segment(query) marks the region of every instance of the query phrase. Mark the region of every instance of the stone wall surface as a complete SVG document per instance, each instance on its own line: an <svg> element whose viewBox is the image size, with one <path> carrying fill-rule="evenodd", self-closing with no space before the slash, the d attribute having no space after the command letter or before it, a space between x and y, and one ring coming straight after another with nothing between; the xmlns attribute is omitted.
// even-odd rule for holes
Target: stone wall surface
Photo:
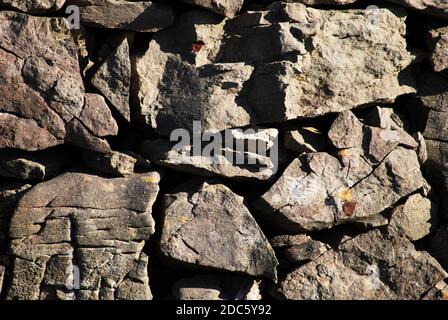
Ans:
<svg viewBox="0 0 448 320"><path fill-rule="evenodd" d="M266 0L184 0L175 1L81 0L0 0L0 299L15 300L312 300L405 299L448 300L448 158L448 1Z"/></svg>

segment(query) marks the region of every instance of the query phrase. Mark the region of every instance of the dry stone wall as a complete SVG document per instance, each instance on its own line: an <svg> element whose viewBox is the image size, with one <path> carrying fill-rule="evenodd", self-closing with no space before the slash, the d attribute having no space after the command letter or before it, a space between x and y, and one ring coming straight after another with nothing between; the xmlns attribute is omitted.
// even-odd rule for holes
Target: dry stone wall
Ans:
<svg viewBox="0 0 448 320"><path fill-rule="evenodd" d="M156 300L365 299L448 299L448 203L445 196L448 189L448 1L283 0L217 0L139 1L115 0L0 0L0 300Z"/></svg>

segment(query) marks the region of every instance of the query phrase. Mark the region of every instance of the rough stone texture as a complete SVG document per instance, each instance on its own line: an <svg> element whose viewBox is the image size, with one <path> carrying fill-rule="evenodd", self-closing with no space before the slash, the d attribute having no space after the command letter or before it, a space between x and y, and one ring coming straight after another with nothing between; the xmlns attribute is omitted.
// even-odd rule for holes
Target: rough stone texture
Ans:
<svg viewBox="0 0 448 320"><path fill-rule="evenodd" d="M172 290L174 299L179 300L260 300L261 296L259 290L259 282L246 277L235 275L200 275L189 278L184 278L176 282Z"/></svg>
<svg viewBox="0 0 448 320"><path fill-rule="evenodd" d="M2 150L0 153L0 176L25 180L42 180L53 177L61 173L63 169L70 165L71 160L69 152L54 149L35 152L26 152L18 150Z"/></svg>
<svg viewBox="0 0 448 320"><path fill-rule="evenodd" d="M404 204L397 207L393 210L390 222L389 228L406 236L412 241L415 241L421 239L429 234L437 225L437 209L433 203L428 199L423 197L419 194L416 194L409 197Z"/></svg>
<svg viewBox="0 0 448 320"><path fill-rule="evenodd" d="M243 203L243 198L235 194L225 185L203 183L197 187L187 186L188 192L180 192L165 196L163 208L163 227L160 244L162 254L174 261L186 263L192 266L245 273L249 275L265 277L275 280L277 279L276 267L278 263L272 248L249 211Z"/></svg>
<svg viewBox="0 0 448 320"><path fill-rule="evenodd" d="M292 3L303 3L303 4L308 6L321 5L345 5L353 3L357 1L358 0L285 0L285 2Z"/></svg>
<svg viewBox="0 0 448 320"><path fill-rule="evenodd" d="M446 282L442 281L441 281L435 285L422 299L423 300L448 300L448 286Z"/></svg>
<svg viewBox="0 0 448 320"><path fill-rule="evenodd" d="M448 26L443 28L436 29L430 31L430 38L432 54L431 55L431 62L435 71L438 72L448 69Z"/></svg>
<svg viewBox="0 0 448 320"><path fill-rule="evenodd" d="M383 102L393 102L399 95L415 92L413 81L408 72L401 72L413 62L414 56L406 50L404 15L401 11L393 12L387 9L378 9L379 25L371 26L364 10L317 10L298 4L275 3L271 6L269 11L249 12L230 20L221 20L200 11L188 13L180 17L174 26L155 35L146 52L134 58L135 87L133 98L146 122L160 134L167 135L175 128L191 129L193 119L202 121L204 131L208 129L222 130L226 128L246 126L250 124L280 122L301 117L312 117L332 112L338 112L363 105Z"/></svg>
<svg viewBox="0 0 448 320"><path fill-rule="evenodd" d="M433 15L440 18L448 19L448 3L444 0L387 0L387 1L408 7L415 10L421 11L428 14Z"/></svg>
<svg viewBox="0 0 448 320"><path fill-rule="evenodd" d="M402 300L411 299L419 299L440 281L447 277L447 274L442 268L437 261L426 252L416 251L411 243L405 238L382 234L379 230L373 230L344 242L335 250L329 251L317 259L287 274L284 280L280 281L278 291L284 298L296 300L341 299L357 300L362 299L398 299Z"/></svg>
<svg viewBox="0 0 448 320"><path fill-rule="evenodd" d="M6 6L7 7L18 9L24 12L35 13L40 13L48 11L55 11L61 9L64 4L66 0L0 0L0 7Z"/></svg>
<svg viewBox="0 0 448 320"><path fill-rule="evenodd" d="M181 1L203 7L214 12L231 18L243 7L244 0L183 0Z"/></svg>
<svg viewBox="0 0 448 320"><path fill-rule="evenodd" d="M300 263L309 261L314 260L330 249L329 246L319 241L314 240L310 237L305 235L294 235L292 236L285 235L281 236L277 236L269 240L271 244L274 249L279 248L283 249L282 252L285 258L289 261L293 263Z"/></svg>
<svg viewBox="0 0 448 320"><path fill-rule="evenodd" d="M9 278L10 265L11 263L9 255L9 243L8 232L11 218L16 204L24 192L29 189L32 185L19 182L2 182L0 185L0 297L4 297L4 292L6 291Z"/></svg>
<svg viewBox="0 0 448 320"><path fill-rule="evenodd" d="M423 135L426 141L427 159L425 163L429 176L435 181L447 187L448 185L448 169L447 165L448 155L448 128L446 122L448 119L448 80L441 76L433 73L426 72L421 75L421 81L419 93L419 100L428 111L426 126Z"/></svg>
<svg viewBox="0 0 448 320"><path fill-rule="evenodd" d="M270 179L277 173L279 162L278 130L274 129L256 130L246 131L230 130L226 133L218 133L209 141L217 142L216 148L203 149L198 152L194 149L194 145L182 142L181 145L169 142L163 139L144 142L140 149L141 154L147 157L153 162L169 168L181 171L189 172L205 176L211 176L216 175L239 180L266 180ZM229 142L231 137L232 144Z"/></svg>
<svg viewBox="0 0 448 320"><path fill-rule="evenodd" d="M444 118L448 109L448 105L446 102L446 98L448 94L448 80L444 77L438 74L426 72L420 76L419 90L418 97L421 102L430 112L428 117L426 129L424 133L425 138L434 139L446 140L447 135L443 119L439 120L436 118Z"/></svg>
<svg viewBox="0 0 448 320"><path fill-rule="evenodd" d="M95 153L87 151L83 153L83 161L86 166L91 168L101 173L107 174L115 176L126 176L130 175L134 173L134 167L137 161L138 160L129 155L122 153L114 151L112 153L108 154Z"/></svg>
<svg viewBox="0 0 448 320"><path fill-rule="evenodd" d="M85 96L85 105L79 116L79 120L86 130L96 133L99 137L113 136L118 134L118 126L112 115L110 110L107 105L104 98L100 95L88 93Z"/></svg>
<svg viewBox="0 0 448 320"><path fill-rule="evenodd" d="M175 17L172 9L162 4L149 1L104 0L72 0L72 3L80 6L81 20L84 24L91 25L97 27L121 29L143 32L156 32L171 25Z"/></svg>
<svg viewBox="0 0 448 320"><path fill-rule="evenodd" d="M105 104L101 106L91 94L85 97L84 87L79 68L75 44L67 27L64 19L35 17L13 12L0 12L0 133L0 148L14 148L32 151L45 149L67 141L81 147L101 151L111 150L107 141L100 138L106 135L116 134L117 126ZM95 118L96 124L91 127L86 120ZM103 115L107 115L103 123Z"/></svg>
<svg viewBox="0 0 448 320"><path fill-rule="evenodd" d="M128 34L124 34L121 42L118 46L103 63L93 77L91 81L92 85L98 89L111 103L120 114L128 121L130 121L131 115L129 102L130 102L131 67L130 56L130 43L132 39L132 36Z"/></svg>
<svg viewBox="0 0 448 320"><path fill-rule="evenodd" d="M39 184L26 193L20 200L12 217L9 235L12 239L11 252L14 258L11 286L8 292L8 299L151 299L151 294L148 281L147 270L148 259L142 251L145 242L154 232L154 222L151 216L151 210L158 193L159 175L154 173L135 175L128 178L107 179L87 174L74 172L64 174L50 181ZM76 283L76 269L79 268L80 282ZM69 288L70 283L75 288Z"/></svg>
<svg viewBox="0 0 448 320"><path fill-rule="evenodd" d="M0 0L0 299L125 300L167 299L268 300L273 298L306 299L400 299L448 300L448 250L448 124L447 26L443 19L448 17L448 0L419 0L361 1L351 0L153 0ZM63 9L72 4L80 6L81 26L73 28L77 18Z"/></svg>
<svg viewBox="0 0 448 320"><path fill-rule="evenodd" d="M383 129L363 125L350 111L345 111L335 120L328 134L330 140L339 150L335 156L322 152L306 154L301 160L297 159L293 161L280 178L255 204L263 212L276 223L288 231L311 231L331 228L336 224L351 222L367 222L378 219L380 213L394 204L403 197L423 187L425 183L415 150L418 145L412 137L404 131Z"/></svg>
<svg viewBox="0 0 448 320"><path fill-rule="evenodd" d="M2 183L0 186L0 256L6 254L7 237L11 216L14 210L16 203L24 192L32 186L29 184L13 182L8 183Z"/></svg>

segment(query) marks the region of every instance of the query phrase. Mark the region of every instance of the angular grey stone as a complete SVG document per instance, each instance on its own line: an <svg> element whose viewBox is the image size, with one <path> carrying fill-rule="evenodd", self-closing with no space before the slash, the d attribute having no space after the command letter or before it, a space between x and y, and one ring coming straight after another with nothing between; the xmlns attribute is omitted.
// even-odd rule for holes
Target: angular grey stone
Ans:
<svg viewBox="0 0 448 320"><path fill-rule="evenodd" d="M146 122L160 134L169 135L172 130L179 128L191 129L193 120L202 121L204 131L211 129L217 130L254 124L280 122L303 117L313 117L332 112L338 112L367 104L393 102L399 95L415 92L413 80L405 70L416 58L406 50L404 15L399 11L393 12L388 9L378 9L380 25L376 30L371 30L368 17L363 10L317 10L298 4L275 3L266 11L249 12L232 19L221 20L204 12L190 12L180 17L174 26L155 35L145 54L136 56L133 62L135 86L132 96Z"/></svg>
<svg viewBox="0 0 448 320"><path fill-rule="evenodd" d="M318 10L304 7L298 4L277 4L273 5L281 15L289 16L291 30L299 29L302 39L283 47L289 48L297 55L295 60L268 63L256 70L253 85L249 94L249 102L254 105L254 111L259 116L263 110L268 117L264 121L280 121L297 117L312 117L330 112L338 112L362 105L383 101L393 102L400 94L415 92L411 77L400 71L409 66L414 58L405 50L404 29L402 14L385 9L379 9L377 13L380 26L371 25L369 17L364 10L352 10L348 11L338 10ZM266 113L273 105L281 105L281 110ZM362 58L368 51L375 47L368 59ZM398 46L390 51L387 47L393 42ZM397 56L393 57L389 55L393 50ZM391 67L399 73L390 73ZM347 89L357 87L356 92ZM279 25L289 26L283 21ZM376 86L380 82L382 89ZM377 71L371 70L370 65ZM372 47L369 43L376 43Z"/></svg>
<svg viewBox="0 0 448 320"><path fill-rule="evenodd" d="M31 184L20 183L14 182L16 183L2 183L0 186L0 264L3 264L2 256L6 254L6 248L8 237L8 233L11 216L13 212L17 202L21 196L27 189L31 188Z"/></svg>
<svg viewBox="0 0 448 320"><path fill-rule="evenodd" d="M437 206L428 199L423 197L419 194L416 194L409 197L404 204L397 207L392 211L392 215L390 221L389 229L399 233L407 237L412 241L415 241L421 239L426 236L437 227Z"/></svg>
<svg viewBox="0 0 448 320"><path fill-rule="evenodd" d="M149 1L137 1L115 0L72 0L73 4L80 6L81 20L84 24L99 27L114 29L120 29L144 32L156 32L171 25L175 18L173 10L169 7L162 4Z"/></svg>
<svg viewBox="0 0 448 320"><path fill-rule="evenodd" d="M33 13L42 13L48 11L55 11L61 9L64 4L66 0L0 0L0 7L4 6L20 10L24 12Z"/></svg>
<svg viewBox="0 0 448 320"><path fill-rule="evenodd" d="M431 140L426 140L428 159L425 163L425 167L427 170L429 177L434 181L440 183L446 187L448 184L448 168L446 164L448 160L448 142L439 141Z"/></svg>
<svg viewBox="0 0 448 320"><path fill-rule="evenodd" d="M448 119L448 110L441 111L431 110L429 113L427 124L426 128L424 132L424 137L428 139L448 141L448 125L445 123Z"/></svg>
<svg viewBox="0 0 448 320"><path fill-rule="evenodd" d="M146 157L152 162L166 167L181 171L189 172L207 177L215 175L238 180L267 180L272 178L276 173L278 169L280 159L278 148L278 129L240 130L233 129L223 133L215 133L210 141L216 143L216 148L208 145L199 150L195 150L195 146L188 143L184 145L175 144L163 139L144 142L140 148L140 153Z"/></svg>
<svg viewBox="0 0 448 320"><path fill-rule="evenodd" d="M448 128L446 121L448 118L448 105L447 101L448 93L448 80L445 78L436 74L427 72L422 75L422 84L418 95L421 102L429 111L426 127L423 133L424 137L427 139L442 141L448 141Z"/></svg>
<svg viewBox="0 0 448 320"><path fill-rule="evenodd" d="M36 17L14 12L0 12L0 129L2 133L0 140L0 148L13 148L31 151L41 150L70 141L82 148L106 150L110 148L106 140L100 138L105 134L110 135L115 134L116 124L106 106L92 105L92 97L85 94L77 56L77 49L65 19L55 18ZM89 126L85 120L93 117L98 120L99 125ZM108 110L110 115L103 124L102 119Z"/></svg>
<svg viewBox="0 0 448 320"><path fill-rule="evenodd" d="M383 234L377 229L344 242L336 249L327 252L315 260L296 269L288 274L279 284L278 291L284 298L296 300L367 300L374 299L382 300L386 299L413 300L419 299L448 275L434 258L424 251L416 251L413 246L406 238Z"/></svg>
<svg viewBox="0 0 448 320"><path fill-rule="evenodd" d="M126 176L130 175L134 173L134 167L137 161L138 160L126 154L114 151L112 153L104 154L85 151L82 156L84 164L89 167L101 173L108 174L115 176Z"/></svg>
<svg viewBox="0 0 448 320"><path fill-rule="evenodd" d="M121 115L128 121L130 121L131 115L129 102L130 98L131 71L130 52L130 34L124 34L121 42L118 46L103 63L91 80L92 85L100 91L110 102Z"/></svg>
<svg viewBox="0 0 448 320"><path fill-rule="evenodd" d="M172 289L173 297L177 300L260 300L261 296L259 290L259 282L244 276L234 275L212 275L199 275L188 278L184 278L176 282Z"/></svg>
<svg viewBox="0 0 448 320"><path fill-rule="evenodd" d="M280 178L255 204L270 219L284 229L292 232L322 230L330 228L337 224L349 222L368 223L378 225L377 221L381 212L393 205L402 198L423 187L426 183L422 175L416 152L417 142L404 131L383 129L365 126L349 111L344 111L334 122L329 132L330 141L337 147L343 148L337 152L337 157L321 152L311 153L293 161Z"/></svg>
<svg viewBox="0 0 448 320"><path fill-rule="evenodd" d="M445 281L441 281L435 285L422 299L423 300L448 300L448 285Z"/></svg>
<svg viewBox="0 0 448 320"><path fill-rule="evenodd" d="M225 129L245 125L250 122L250 116L244 105L240 101L240 94L245 84L249 79L254 68L243 63L225 64L213 64L201 67L194 67L173 55L167 56L161 52L157 52L153 55L148 53L140 59L137 59L136 70L140 110L148 123L155 127L158 133L168 137L174 129L183 128L192 131L193 121L201 121L204 130L210 130L221 131ZM149 51L156 43L151 42Z"/></svg>
<svg viewBox="0 0 448 320"><path fill-rule="evenodd" d="M150 281L148 277L148 266L149 260L147 256L142 252L138 261L133 267L127 276L118 286L116 292L116 300L151 300L153 296L149 286L147 285Z"/></svg>
<svg viewBox="0 0 448 320"><path fill-rule="evenodd" d="M448 3L444 0L387 0L387 1L408 7L412 9L438 17L444 19L448 19Z"/></svg>
<svg viewBox="0 0 448 320"><path fill-rule="evenodd" d="M418 95L419 99L429 112L427 119L426 126L423 135L425 139L427 154L427 160L425 163L429 176L435 181L442 184L446 188L448 185L448 168L446 164L448 159L448 128L446 121L448 118L448 80L438 74L426 72L421 75L421 87Z"/></svg>
<svg viewBox="0 0 448 320"><path fill-rule="evenodd" d="M185 263L191 266L238 272L254 276L266 277L275 280L277 279L276 267L278 263L272 248L249 211L243 203L243 198L235 194L224 185L204 183L198 187L184 186L189 191L165 195L163 210L164 214L162 234L160 244L162 254L167 257L173 262Z"/></svg>
<svg viewBox="0 0 448 320"><path fill-rule="evenodd" d="M70 172L34 187L20 199L12 218L9 235L11 239L11 253L14 258L11 286L7 294L7 299L83 299L87 298L108 299L151 299L147 273L147 257L141 252L146 241L154 232L154 222L151 216L152 206L157 196L159 177L157 173L138 174L125 178L108 179L87 174ZM77 273L79 267L80 280L72 276Z"/></svg>
<svg viewBox="0 0 448 320"><path fill-rule="evenodd" d="M448 69L448 27L442 27L444 28L435 29L430 31L430 36L431 52L432 50L431 57L431 61L434 71L439 72ZM448 6L447 8L447 18L448 16Z"/></svg>
<svg viewBox="0 0 448 320"><path fill-rule="evenodd" d="M287 0L284 2L293 3L303 3L303 4L308 6L321 5L344 5L353 3L357 1L358 0Z"/></svg>
<svg viewBox="0 0 448 320"><path fill-rule="evenodd" d="M334 146L339 149L343 149L358 148L362 147L363 139L363 132L364 126L356 117L353 113L348 111L340 114L333 123L328 133L328 137Z"/></svg>
<svg viewBox="0 0 448 320"><path fill-rule="evenodd" d="M219 14L224 15L231 18L234 17L237 12L239 12L243 5L244 0L181 0L183 1L192 4L200 6Z"/></svg>

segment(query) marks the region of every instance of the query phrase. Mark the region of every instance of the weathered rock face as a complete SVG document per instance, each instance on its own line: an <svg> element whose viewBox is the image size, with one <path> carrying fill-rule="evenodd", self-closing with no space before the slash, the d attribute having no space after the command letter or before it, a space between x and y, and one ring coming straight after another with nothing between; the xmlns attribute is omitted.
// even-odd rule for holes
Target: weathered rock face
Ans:
<svg viewBox="0 0 448 320"><path fill-rule="evenodd" d="M244 0L182 0L182 1L202 7L212 11L213 12L232 18L243 6Z"/></svg>
<svg viewBox="0 0 448 320"><path fill-rule="evenodd" d="M437 225L437 209L434 204L433 205L429 199L423 197L419 194L416 194L409 197L404 204L397 207L393 210L389 228L399 233L408 237L411 241L415 241L421 239L429 234Z"/></svg>
<svg viewBox="0 0 448 320"><path fill-rule="evenodd" d="M293 3L303 3L303 4L311 6L316 5L344 5L353 3L357 1L358 0L287 0L284 2Z"/></svg>
<svg viewBox="0 0 448 320"><path fill-rule="evenodd" d="M428 159L424 165L428 170L428 174L436 181L447 187L448 185L448 169L447 165L448 153L448 130L446 122L448 118L448 81L442 76L431 73L426 73L422 75L421 87L419 93L419 99L423 105L429 111L425 130L423 134L426 140Z"/></svg>
<svg viewBox="0 0 448 320"><path fill-rule="evenodd" d="M448 4L443 0L385 0L393 3L418 11L438 17L443 19L448 18ZM303 3L307 5L342 5L350 4L355 2L358 0L286 0L286 2L298 2ZM367 9L376 10L372 7Z"/></svg>
<svg viewBox="0 0 448 320"><path fill-rule="evenodd" d="M136 57L134 65L136 86L132 97L148 124L164 135L179 127L190 129L194 120L202 121L204 130L211 129L222 130L226 128L245 126L250 124L280 122L301 117L311 117L332 112L337 112L367 104L394 101L396 97L402 94L415 92L412 80L407 73L402 71L412 63L414 56L406 50L404 17L400 11L394 12L387 9L378 9L379 25L372 26L363 10L336 11L311 9L299 4L275 3L269 11L249 12L230 20L221 20L202 12L190 12L180 17L174 26L157 34L144 55Z"/></svg>
<svg viewBox="0 0 448 320"><path fill-rule="evenodd" d="M433 15L440 18L448 19L448 3L443 0L386 0L394 3L405 6L415 10L421 11L428 14Z"/></svg>
<svg viewBox="0 0 448 320"><path fill-rule="evenodd" d="M85 24L105 28L112 28L144 32L156 32L172 24L174 19L174 13L171 8L159 3L148 1L105 0L72 0L72 3L80 6L81 19Z"/></svg>
<svg viewBox="0 0 448 320"><path fill-rule="evenodd" d="M31 151L44 149L61 144L66 141L81 147L105 152L110 149L108 142L100 137L116 134L117 126L106 104L101 104L102 97L84 94L84 87L79 68L75 45L63 19L34 17L14 12L0 12L0 94L0 148L14 148ZM95 121L91 126L89 120Z"/></svg>
<svg viewBox="0 0 448 320"><path fill-rule="evenodd" d="M11 268L11 260L8 254L9 248L8 249L9 244L8 231L11 218L16 204L24 192L32 186L29 184L14 182L3 182L0 186L0 293L1 297L4 297L3 291L6 291L8 277L8 273Z"/></svg>
<svg viewBox="0 0 448 320"><path fill-rule="evenodd" d="M0 185L0 257L6 253L7 237L10 220L16 204L20 197L25 191L31 187L31 184L19 183L8 183Z"/></svg>
<svg viewBox="0 0 448 320"><path fill-rule="evenodd" d="M279 162L278 130L274 129L246 130L238 130L234 129L227 132L214 134L209 140L216 144L202 148L192 145L181 140L180 144L171 143L163 139L144 142L139 151L153 162L172 169L208 176L216 175L237 180L269 180L278 172Z"/></svg>
<svg viewBox="0 0 448 320"><path fill-rule="evenodd" d="M259 287L259 281L254 280L247 277L236 275L202 275L189 278L184 278L176 282L172 290L174 299L179 300L260 300L261 298Z"/></svg>
<svg viewBox="0 0 448 320"><path fill-rule="evenodd" d="M393 0L377 1L331 0L0 0L0 299L125 300L174 299L186 300L335 299L393 299L448 300L448 241L448 54L448 0Z"/></svg>
<svg viewBox="0 0 448 320"><path fill-rule="evenodd" d="M165 196L163 209L164 213L162 234L160 243L161 253L175 262L186 263L192 266L238 272L254 276L266 277L275 280L277 279L276 268L278 263L272 248L249 211L243 203L243 198L235 194L224 185L203 183L197 188L188 187L189 192L181 192Z"/></svg>
<svg viewBox="0 0 448 320"><path fill-rule="evenodd" d="M313 261L287 274L285 278L280 281L278 290L286 299L303 300L332 299L336 300L347 299L401 299L419 299L442 280L446 278L447 274L435 259L426 252L416 251L411 243L404 238L383 234L378 230L374 230L342 243L337 249L329 251ZM424 274L420 270L425 270Z"/></svg>
<svg viewBox="0 0 448 320"><path fill-rule="evenodd" d="M42 183L34 187L21 198L13 215L9 234L11 238L11 251L14 258L13 276L8 294L8 299L151 299L147 272L148 258L142 251L145 242L154 232L154 222L151 216L151 210L158 192L159 175L154 173L134 175L128 178L107 179L83 173L67 173L50 181Z"/></svg>
<svg viewBox="0 0 448 320"><path fill-rule="evenodd" d="M391 130L372 127L363 125L350 111L345 111L335 120L328 134L330 141L339 150L335 156L322 152L306 154L301 160L295 159L271 189L256 202L257 207L282 227L291 231L311 231L331 228L336 224L351 222L367 222L378 217L382 211L393 205L403 197L423 187L425 183L420 170L420 165L415 150L418 145L414 139L403 130Z"/></svg>
<svg viewBox="0 0 448 320"><path fill-rule="evenodd" d="M83 152L83 161L87 167L89 167L101 173L116 176L126 176L130 175L134 173L134 169L137 159L129 155L122 153L114 151L113 153L107 154L87 152Z"/></svg>
<svg viewBox="0 0 448 320"><path fill-rule="evenodd" d="M422 300L448 300L448 285L445 281L441 281L435 286L424 296Z"/></svg>
<svg viewBox="0 0 448 320"><path fill-rule="evenodd" d="M448 69L448 27L443 28L436 29L430 31L430 40L432 49L431 60L435 72L439 72Z"/></svg>
<svg viewBox="0 0 448 320"><path fill-rule="evenodd" d="M130 98L131 69L130 54L130 44L132 41L132 35L128 34L124 34L121 41L118 46L103 63L92 79L92 85L98 89L111 103L120 114L129 122L131 115L129 102Z"/></svg>
<svg viewBox="0 0 448 320"><path fill-rule="evenodd" d="M18 9L25 12L34 13L39 13L47 11L55 11L61 9L64 4L66 0L0 0L0 7L4 6Z"/></svg>

